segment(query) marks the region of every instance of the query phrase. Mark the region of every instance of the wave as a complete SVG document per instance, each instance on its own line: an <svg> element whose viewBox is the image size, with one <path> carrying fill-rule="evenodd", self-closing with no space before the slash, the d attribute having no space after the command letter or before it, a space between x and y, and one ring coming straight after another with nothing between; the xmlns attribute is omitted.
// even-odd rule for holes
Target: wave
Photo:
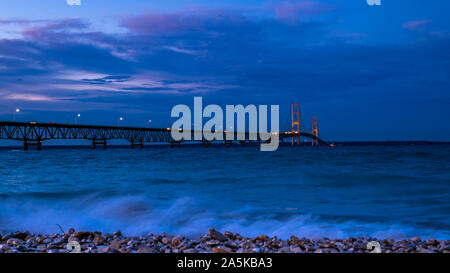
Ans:
<svg viewBox="0 0 450 273"><path fill-rule="evenodd" d="M181 234L194 238L205 234L209 228L213 227L219 230L236 232L246 236L256 236L264 234L281 238L288 238L292 235L310 238L343 238L361 236L365 235L379 239L392 238L398 239L416 237L446 239L450 237L448 232L432 230L382 223L365 223L357 221L325 221L316 216L300 214L282 218L271 215L260 213L250 207L229 211L218 211L204 206L195 199L187 197L178 199L174 201L158 201L143 195L113 196L106 196L96 193L72 198L56 199L28 198L12 197L0 198L0 230L7 231L26 230L36 233L56 233L60 231L56 224L60 225L65 229L72 227L78 230L86 230L106 232L113 232L120 229L125 235L142 235L151 233L156 234L166 232L170 234Z"/></svg>

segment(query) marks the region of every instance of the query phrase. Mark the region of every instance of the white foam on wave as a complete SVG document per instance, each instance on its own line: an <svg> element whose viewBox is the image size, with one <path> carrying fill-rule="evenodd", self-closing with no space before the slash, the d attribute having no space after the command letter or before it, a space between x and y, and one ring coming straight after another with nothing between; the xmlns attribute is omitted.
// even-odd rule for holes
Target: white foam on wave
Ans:
<svg viewBox="0 0 450 273"><path fill-rule="evenodd" d="M425 238L430 237L441 239L449 239L449 234L432 230L418 229L401 225L389 225L381 223L363 223L355 221L349 221L341 222L320 220L312 215L295 215L282 220L266 215L257 215L251 208L244 208L240 210L224 211L219 212L200 205L192 198L182 198L166 205L158 203L143 196L100 197L96 194L70 199L16 198L5 198L0 203L0 230L14 231L19 230L26 230L37 233L58 233L59 229L56 224L60 225L65 229L72 227L78 230L86 230L108 232L120 230L127 235L141 235L151 233L158 234L164 232L171 234L181 234L194 238L205 234L209 228L213 227L222 231L228 230L246 236L255 236L264 234L281 238L287 238L292 235L310 238L341 238L366 235L380 239L387 238L407 238L418 236Z"/></svg>

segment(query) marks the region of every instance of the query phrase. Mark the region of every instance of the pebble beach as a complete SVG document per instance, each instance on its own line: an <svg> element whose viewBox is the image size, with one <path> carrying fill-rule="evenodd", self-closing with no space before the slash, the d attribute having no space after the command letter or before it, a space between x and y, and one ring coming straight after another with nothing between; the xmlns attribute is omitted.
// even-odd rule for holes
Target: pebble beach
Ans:
<svg viewBox="0 0 450 273"><path fill-rule="evenodd" d="M285 239L263 235L252 238L245 237L238 234L227 231L223 233L212 228L204 235L197 239L187 238L181 235L155 234L150 234L143 236L127 236L118 231L111 234L98 232L68 230L64 232L45 235L26 232L0 233L0 253L69 253L75 249L69 250L68 244L77 246L80 253L368 253L372 251L367 248L368 242L377 241L380 245L382 253L450 253L450 240L422 239L417 237L410 239L398 240L388 239L380 240L368 237L352 237L344 239L330 239L326 238L316 239L299 238L295 236Z"/></svg>

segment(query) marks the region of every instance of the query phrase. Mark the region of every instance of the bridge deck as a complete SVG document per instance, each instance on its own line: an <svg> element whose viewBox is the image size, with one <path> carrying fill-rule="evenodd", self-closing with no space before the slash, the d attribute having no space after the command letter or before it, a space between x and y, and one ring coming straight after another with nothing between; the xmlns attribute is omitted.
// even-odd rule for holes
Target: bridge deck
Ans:
<svg viewBox="0 0 450 273"><path fill-rule="evenodd" d="M153 142L168 143L178 143L172 137L170 128L149 128L116 126L88 125L45 123L29 122L14 122L4 121L0 123L0 139L8 139L22 141L24 142L24 148L28 148L28 145L36 144L40 149L42 141L53 139L84 139L91 140L94 148L101 140L106 149L106 140L117 139L121 139L128 140L133 145L137 143L142 146L145 143ZM278 133L281 142L285 139L297 137L298 135L316 140L322 145L328 145L325 141L308 132L282 132ZM234 132L233 139L243 142L252 140L257 141L267 140L270 134L268 134L262 138L259 134ZM197 131L190 131L192 136L190 141L209 142L204 139L200 140L195 140L193 136ZM226 135L230 134L230 132L224 131L216 133L222 134L222 139L226 139Z"/></svg>

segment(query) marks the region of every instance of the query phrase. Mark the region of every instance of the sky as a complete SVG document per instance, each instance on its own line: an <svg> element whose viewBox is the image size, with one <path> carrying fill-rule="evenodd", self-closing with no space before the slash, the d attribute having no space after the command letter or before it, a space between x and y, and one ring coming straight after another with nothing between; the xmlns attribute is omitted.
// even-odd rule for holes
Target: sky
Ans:
<svg viewBox="0 0 450 273"><path fill-rule="evenodd" d="M19 121L31 121L113 125L123 116L122 126L147 126L150 119L151 126L165 128L171 126L170 110L177 104L193 105L193 96L202 96L204 104L280 105L280 122L282 129L288 126L291 102L299 102L305 130L311 130L311 117L316 114L319 124L319 135L328 141L375 140L419 140L450 141L450 22L448 18L450 0L381 0L381 6L370 6L363 0L289 0L283 1L243 0L212 1L176 0L153 1L135 0L81 0L81 5L68 5L67 0L15 1L0 0L0 120L12 120L16 108L21 110L14 118Z"/></svg>

